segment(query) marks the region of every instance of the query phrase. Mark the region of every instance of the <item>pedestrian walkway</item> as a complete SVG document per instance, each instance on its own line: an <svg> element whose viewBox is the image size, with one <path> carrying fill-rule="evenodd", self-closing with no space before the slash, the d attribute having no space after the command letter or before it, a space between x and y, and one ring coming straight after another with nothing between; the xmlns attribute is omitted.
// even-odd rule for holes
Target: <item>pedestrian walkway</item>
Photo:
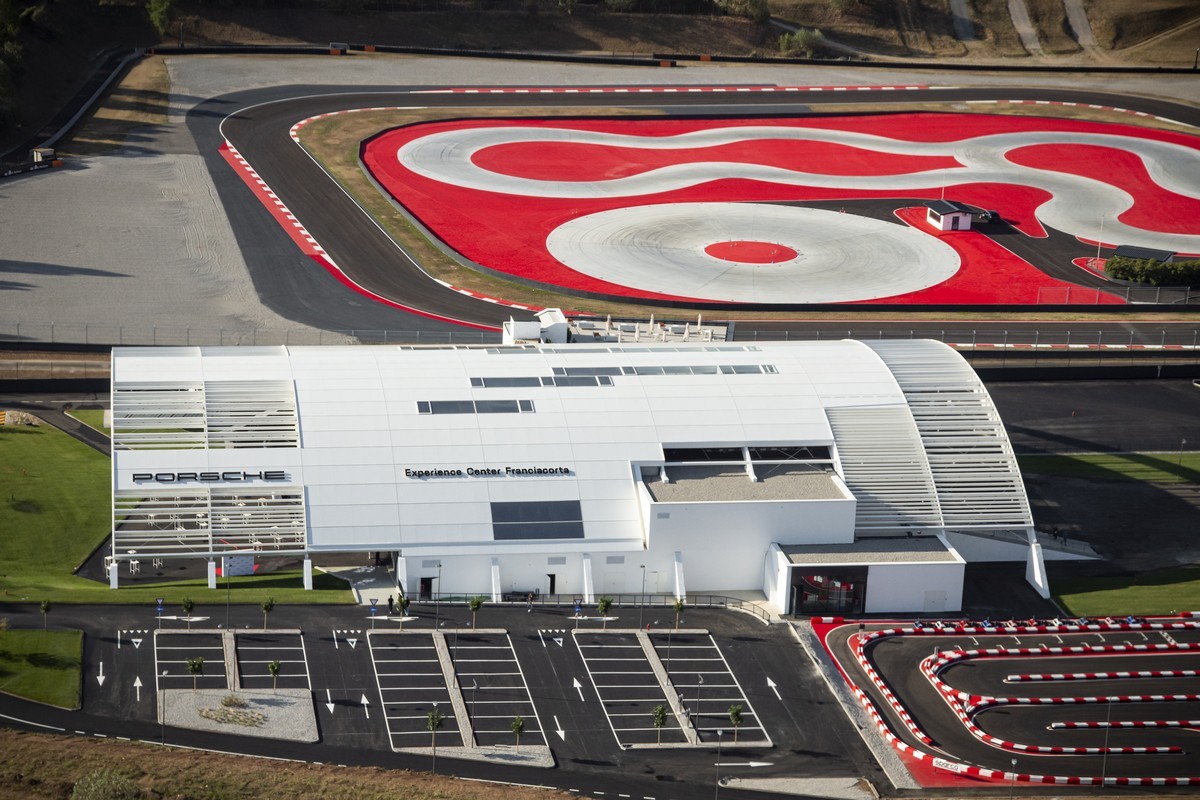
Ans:
<svg viewBox="0 0 1200 800"><path fill-rule="evenodd" d="M328 567L320 568L325 572L347 581L358 605L370 606L373 597L379 606L386 607L388 597L397 598L399 594L392 571L388 567L366 565L356 567L346 566Z"/></svg>

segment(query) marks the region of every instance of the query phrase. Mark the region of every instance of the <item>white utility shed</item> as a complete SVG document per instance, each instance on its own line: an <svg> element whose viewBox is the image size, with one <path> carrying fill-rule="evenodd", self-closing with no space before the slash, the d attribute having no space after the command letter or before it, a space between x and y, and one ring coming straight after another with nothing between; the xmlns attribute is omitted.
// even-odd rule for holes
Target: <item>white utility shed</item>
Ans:
<svg viewBox="0 0 1200 800"><path fill-rule="evenodd" d="M953 538L983 534L1028 542L1032 581L1046 591L1026 497L1006 433L984 387L961 356L937 341L868 342L526 345L514 347L294 347L118 348L113 351L113 584L123 559L253 555L303 557L308 582L313 558L332 552L383 552L393 556L399 588L410 594L467 593L493 597L532 591L591 599L600 594L713 592L762 589L780 612L956 610L961 602L963 561Z"/></svg>

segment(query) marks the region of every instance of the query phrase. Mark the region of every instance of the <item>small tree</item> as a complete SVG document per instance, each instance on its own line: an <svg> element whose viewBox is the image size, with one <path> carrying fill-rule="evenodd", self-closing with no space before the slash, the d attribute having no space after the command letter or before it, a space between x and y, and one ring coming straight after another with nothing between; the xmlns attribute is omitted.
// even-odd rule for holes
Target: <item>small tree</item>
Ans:
<svg viewBox="0 0 1200 800"><path fill-rule="evenodd" d="M479 609L483 606L485 601L482 596L474 596L468 599L468 605L472 614L472 629L475 629L476 625L476 615Z"/></svg>
<svg viewBox="0 0 1200 800"><path fill-rule="evenodd" d="M672 606L675 613L675 630L679 630L681 615L685 607L685 600L681 598L677 598L673 603Z"/></svg>
<svg viewBox="0 0 1200 800"><path fill-rule="evenodd" d="M599 613L603 620L603 628L606 629L607 623L607 614L612 605L613 601L611 597L603 596L597 600L597 608Z"/></svg>
<svg viewBox="0 0 1200 800"><path fill-rule="evenodd" d="M740 727L744 720L742 715L743 707L741 704L732 704L728 710L729 719L734 729L734 744L738 739L738 732Z"/></svg>
<svg viewBox="0 0 1200 800"><path fill-rule="evenodd" d="M184 597L180 604L187 620L188 629L190 630L192 612L195 607L195 602L189 597Z"/></svg>
<svg viewBox="0 0 1200 800"><path fill-rule="evenodd" d="M525 727L525 722L522 716L516 715L510 725L510 729L514 734L516 738L516 749L519 751L521 735L523 735Z"/></svg>
<svg viewBox="0 0 1200 800"><path fill-rule="evenodd" d="M44 630L47 629L48 621L48 614L51 609L51 604L49 600L42 600L40 604L40 608L43 618L43 626Z"/></svg>
<svg viewBox="0 0 1200 800"><path fill-rule="evenodd" d="M198 677L204 674L204 661L203 657L194 657L186 661L187 670L193 675L193 690L197 690Z"/></svg>
<svg viewBox="0 0 1200 800"><path fill-rule="evenodd" d="M273 610L275 603L273 597L269 597L264 601L262 602L260 606L263 613L264 623L263 629L266 630L267 626L267 621L269 613Z"/></svg>
<svg viewBox="0 0 1200 800"><path fill-rule="evenodd" d="M668 715L668 710L665 705L659 704L653 708L652 712L654 725L657 731L657 740L656 744L661 745L661 731L666 722Z"/></svg>
<svg viewBox="0 0 1200 800"><path fill-rule="evenodd" d="M273 680L273 692L277 690L277 680L281 670L281 661L277 659L270 662L267 666L270 674Z"/></svg>
<svg viewBox="0 0 1200 800"><path fill-rule="evenodd" d="M148 0L146 7L147 13L153 26L161 36L165 33L173 15L172 0Z"/></svg>

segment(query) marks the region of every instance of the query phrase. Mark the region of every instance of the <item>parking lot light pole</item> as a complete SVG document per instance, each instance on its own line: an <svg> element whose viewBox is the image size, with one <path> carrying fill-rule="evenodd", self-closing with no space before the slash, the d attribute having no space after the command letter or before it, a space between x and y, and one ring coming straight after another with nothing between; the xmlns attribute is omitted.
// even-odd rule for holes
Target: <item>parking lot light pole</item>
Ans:
<svg viewBox="0 0 1200 800"><path fill-rule="evenodd" d="M1010 800L1012 800L1015 789L1017 760L1017 758L1011 758L1011 765L1010 794Z"/></svg>
<svg viewBox="0 0 1200 800"><path fill-rule="evenodd" d="M718 749L716 767L716 778L714 792L714 800L715 800L719 797L721 762L721 747L722 743L723 729L717 729L718 743Z"/></svg>
<svg viewBox="0 0 1200 800"><path fill-rule="evenodd" d="M696 696L695 721L692 726L696 729L698 737L699 735L700 700L701 696L701 688L704 684L704 680L703 675L698 675L698 680Z"/></svg>
<svg viewBox="0 0 1200 800"><path fill-rule="evenodd" d="M160 725L161 741L164 746L165 744L165 729L166 707L166 699L167 697L165 685L164 685L161 691L162 708L160 708ZM162 675L164 680L168 673L168 670L163 670ZM165 679L162 683L165 684Z"/></svg>
<svg viewBox="0 0 1200 800"><path fill-rule="evenodd" d="M474 712L475 708L475 703L476 693L479 687L477 679L473 679L472 692L470 715L472 722L472 726L475 716Z"/></svg>

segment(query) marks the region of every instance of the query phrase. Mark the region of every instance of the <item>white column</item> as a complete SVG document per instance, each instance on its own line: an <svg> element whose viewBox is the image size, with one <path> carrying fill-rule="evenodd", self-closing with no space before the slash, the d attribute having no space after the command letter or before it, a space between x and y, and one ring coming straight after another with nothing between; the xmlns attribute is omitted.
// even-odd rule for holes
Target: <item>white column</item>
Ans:
<svg viewBox="0 0 1200 800"><path fill-rule="evenodd" d="M209 589L217 589L216 572L216 561L210 558L207 563L207 583Z"/></svg>
<svg viewBox="0 0 1200 800"><path fill-rule="evenodd" d="M583 604L590 604L594 602L594 591L592 569L590 554L582 554L583 582Z"/></svg>
<svg viewBox="0 0 1200 800"><path fill-rule="evenodd" d="M675 551L674 556L674 591L676 599L686 599L686 589L684 571L681 551Z"/></svg>
<svg viewBox="0 0 1200 800"><path fill-rule="evenodd" d="M1026 580L1038 593L1044 599L1050 599L1050 590L1042 550L1040 543L1035 540L1029 544L1026 569ZM1031 529L1030 529L1030 538L1035 537Z"/></svg>
<svg viewBox="0 0 1200 800"><path fill-rule="evenodd" d="M305 557L303 561L303 586L304 590L309 591L313 589L313 571L311 558Z"/></svg>
<svg viewBox="0 0 1200 800"><path fill-rule="evenodd" d="M499 603L502 598L502 587L500 569L497 557L491 557L491 577L492 595L491 599L493 603Z"/></svg>
<svg viewBox="0 0 1200 800"><path fill-rule="evenodd" d="M119 563L114 559L108 566L110 589L118 589L118 573Z"/></svg>

